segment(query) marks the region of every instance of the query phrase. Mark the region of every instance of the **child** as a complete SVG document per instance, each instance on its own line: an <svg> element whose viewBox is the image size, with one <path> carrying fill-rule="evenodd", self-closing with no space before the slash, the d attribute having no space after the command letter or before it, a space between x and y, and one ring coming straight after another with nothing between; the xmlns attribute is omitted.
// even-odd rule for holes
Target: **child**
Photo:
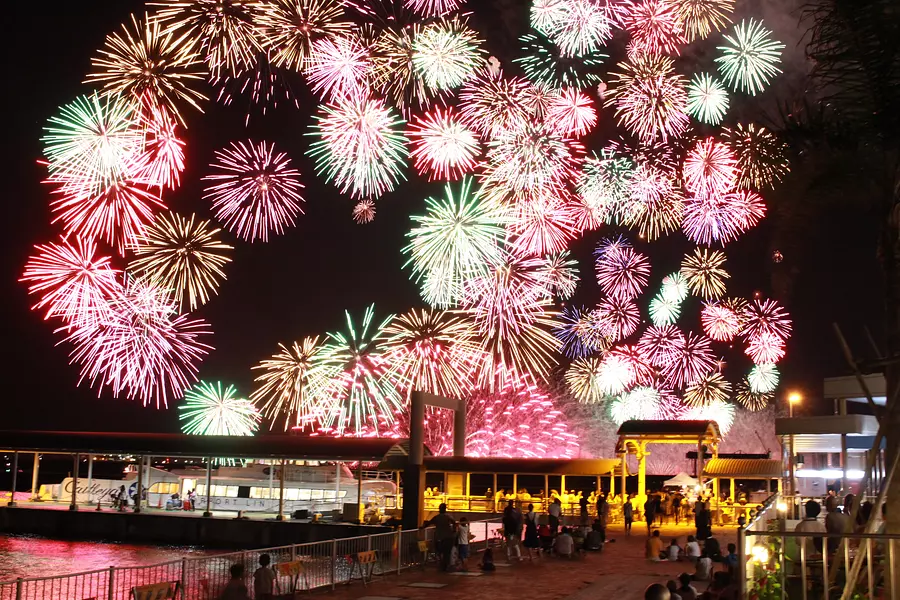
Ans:
<svg viewBox="0 0 900 600"><path fill-rule="evenodd" d="M673 538L670 543L670 545L667 549L667 559L670 561L678 561L681 549L677 542L677 538Z"/></svg>
<svg viewBox="0 0 900 600"><path fill-rule="evenodd" d="M693 577L694 581L708 581L711 579L712 569L712 561L705 551L701 555L696 564L696 571Z"/></svg>
<svg viewBox="0 0 900 600"><path fill-rule="evenodd" d="M230 568L230 572L231 578L221 594L220 600L251 600L246 586L243 581L244 569L242 564L233 564Z"/></svg>
<svg viewBox="0 0 900 600"><path fill-rule="evenodd" d="M685 550L685 555L688 560L694 563L700 558L701 554L700 546L693 535L689 535Z"/></svg>
<svg viewBox="0 0 900 600"><path fill-rule="evenodd" d="M461 517L457 529L457 551L462 570L467 570L467 562L469 555L470 529L468 521L466 517Z"/></svg>
<svg viewBox="0 0 900 600"><path fill-rule="evenodd" d="M733 543L728 543L727 548L728 554L724 557L723 561L726 566L728 570L732 575L736 574L739 559L736 553L736 545Z"/></svg>
<svg viewBox="0 0 900 600"><path fill-rule="evenodd" d="M482 561L480 565L480 570L487 572L492 572L496 570L496 568L493 559L493 552L491 548L486 548L483 554Z"/></svg>
<svg viewBox="0 0 900 600"><path fill-rule="evenodd" d="M272 600L274 597L274 588L277 581L277 577L275 571L269 566L271 562L271 558L269 554L262 554L259 559L260 567L254 572L254 598L260 600Z"/></svg>

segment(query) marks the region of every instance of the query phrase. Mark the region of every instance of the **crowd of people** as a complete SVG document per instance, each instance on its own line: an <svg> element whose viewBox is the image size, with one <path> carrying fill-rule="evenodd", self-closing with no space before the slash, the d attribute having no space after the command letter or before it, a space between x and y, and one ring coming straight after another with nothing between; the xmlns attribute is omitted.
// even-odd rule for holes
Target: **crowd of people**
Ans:
<svg viewBox="0 0 900 600"><path fill-rule="evenodd" d="M692 567L693 573L684 571L675 579L649 586L645 593L645 600L736 600L739 591L737 583L738 557L735 544L728 543L724 554L719 541L711 535L701 542L693 535L689 535L683 548L677 537L671 538L669 545L665 547L659 529L653 531L646 543L646 557L652 561L682 562ZM703 587L707 588L702 593L698 590Z"/></svg>

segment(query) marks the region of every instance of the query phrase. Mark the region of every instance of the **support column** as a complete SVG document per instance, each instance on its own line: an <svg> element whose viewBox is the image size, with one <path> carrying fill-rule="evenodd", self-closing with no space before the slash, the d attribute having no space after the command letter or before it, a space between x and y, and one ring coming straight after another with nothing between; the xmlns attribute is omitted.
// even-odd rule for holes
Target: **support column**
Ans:
<svg viewBox="0 0 900 600"><path fill-rule="evenodd" d="M271 506L271 502L273 493L274 485L274 480L275 464L274 460L270 460L269 473L269 488L268 486L269 491L268 496L269 502L269 506Z"/></svg>
<svg viewBox="0 0 900 600"><path fill-rule="evenodd" d="M735 478L731 477L733 478L730 478L730 493L732 503L737 502L736 491Z"/></svg>
<svg viewBox="0 0 900 600"><path fill-rule="evenodd" d="M459 400L457 408L454 411L454 441L453 456L465 457L466 435L466 420L467 404L465 400Z"/></svg>
<svg viewBox="0 0 900 600"><path fill-rule="evenodd" d="M549 504L550 501L549 486L549 475L545 474L544 479L544 496L546 500Z"/></svg>
<svg viewBox="0 0 900 600"><path fill-rule="evenodd" d="M73 456L72 485L71 500L69 508L70 511L77 511L77 490L78 482L79 460L79 454L75 453Z"/></svg>
<svg viewBox="0 0 900 600"><path fill-rule="evenodd" d="M595 485L597 492L598 496L602 491L602 487L601 476L597 474Z"/></svg>
<svg viewBox="0 0 900 600"><path fill-rule="evenodd" d="M145 458L142 454L138 459L137 481L134 513L140 513L142 508L142 495L144 471Z"/></svg>
<svg viewBox="0 0 900 600"><path fill-rule="evenodd" d="M202 515L204 517L212 517L211 508L211 498L212 492L211 488L212 486L211 481L212 461L212 457L206 457L206 464L207 469L206 478L206 509Z"/></svg>
<svg viewBox="0 0 900 600"><path fill-rule="evenodd" d="M87 504L91 504L92 474L93 468L93 454L88 454L88 482L87 486L88 492L88 497Z"/></svg>
<svg viewBox="0 0 900 600"><path fill-rule="evenodd" d="M362 494L362 460L358 461L357 474L357 481L358 503L358 522L363 523L364 510Z"/></svg>
<svg viewBox="0 0 900 600"><path fill-rule="evenodd" d="M403 511L402 516L404 529L416 529L420 526L424 516L424 492L425 482L424 459L424 432L425 398L421 392L413 392L410 396L410 451L405 471L403 477Z"/></svg>
<svg viewBox="0 0 900 600"><path fill-rule="evenodd" d="M622 490L623 498L627 498L627 489L626 485L627 477L627 446L622 453L621 476L621 486Z"/></svg>
<svg viewBox="0 0 900 600"><path fill-rule="evenodd" d="M343 504L340 497L341 468L341 463L336 461L335 465L336 469L335 484L336 503L340 506L342 511Z"/></svg>
<svg viewBox="0 0 900 600"><path fill-rule="evenodd" d="M609 496L611 497L615 495L615 479L614 468L610 473L610 487Z"/></svg>
<svg viewBox="0 0 900 600"><path fill-rule="evenodd" d="M561 496L566 494L565 479L566 479L564 474L562 475L561 476L561 487L560 492ZM515 475L514 477L514 485L515 483Z"/></svg>
<svg viewBox="0 0 900 600"><path fill-rule="evenodd" d="M279 492L278 513L276 516L276 521L282 521L285 519L284 512L284 486L286 466L286 459L282 459L279 471Z"/></svg>
<svg viewBox="0 0 900 600"><path fill-rule="evenodd" d="M842 476L841 480L842 484L842 490L844 494L849 493L848 468L848 455L847 434L841 434L841 464Z"/></svg>
<svg viewBox="0 0 900 600"><path fill-rule="evenodd" d="M36 452L34 454L33 466L32 483L32 495L31 500L34 501L40 500L38 482L39 471L40 465L40 454Z"/></svg>
<svg viewBox="0 0 900 600"><path fill-rule="evenodd" d="M16 507L15 496L17 485L18 461L19 452L17 451L14 452L12 467L12 473L11 492L10 499L8 503L8 507Z"/></svg>
<svg viewBox="0 0 900 600"><path fill-rule="evenodd" d="M646 457L647 453L645 444L641 443L639 451L637 455L638 461L638 494L639 502L643 503L647 499L646 488Z"/></svg>

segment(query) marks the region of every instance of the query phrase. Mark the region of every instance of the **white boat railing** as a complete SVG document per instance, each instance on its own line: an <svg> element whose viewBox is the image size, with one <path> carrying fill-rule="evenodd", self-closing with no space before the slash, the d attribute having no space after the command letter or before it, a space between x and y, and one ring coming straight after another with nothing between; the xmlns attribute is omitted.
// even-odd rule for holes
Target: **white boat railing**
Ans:
<svg viewBox="0 0 900 600"><path fill-rule="evenodd" d="M138 596L134 589L146 586L169 584L171 590L177 590L175 598L210 600L218 597L230 578L230 568L235 564L243 564L245 581L251 590L253 571L257 568L261 554L268 554L277 573L279 590L283 593L311 590L346 584L368 572L375 576L397 573L412 566L424 564L434 553L432 541L433 527L413 530L399 530L377 534L198 557L191 557L145 566L119 567L47 577L23 578L0 583L0 600L130 600ZM480 549L500 538L500 518L470 522L470 531L474 536L472 550ZM375 551L374 556L366 555L367 551Z"/></svg>

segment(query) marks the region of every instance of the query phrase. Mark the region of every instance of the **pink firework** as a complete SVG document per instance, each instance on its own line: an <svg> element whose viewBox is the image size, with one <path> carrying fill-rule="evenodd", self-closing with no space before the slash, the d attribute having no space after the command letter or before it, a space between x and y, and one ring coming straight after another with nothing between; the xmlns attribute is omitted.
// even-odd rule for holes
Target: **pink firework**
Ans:
<svg viewBox="0 0 900 600"><path fill-rule="evenodd" d="M628 361L631 370L634 374L633 380L636 385L653 385L657 377L656 371L648 354L640 344L635 345L623 345L614 347L608 352L607 356L614 356Z"/></svg>
<svg viewBox="0 0 900 600"><path fill-rule="evenodd" d="M550 102L545 119L549 123L551 128L563 135L580 137L591 131L597 125L597 113L591 98L579 90L571 88L561 89Z"/></svg>
<svg viewBox="0 0 900 600"><path fill-rule="evenodd" d="M705 337L690 333L686 336L672 362L663 367L662 373L666 380L667 384L675 388L680 388L692 384L714 370L716 363L709 339Z"/></svg>
<svg viewBox="0 0 900 600"><path fill-rule="evenodd" d="M354 207L352 211L352 219L358 224L367 224L374 220L376 212L376 207L374 202L369 199L362 199Z"/></svg>
<svg viewBox="0 0 900 600"><path fill-rule="evenodd" d="M601 319L601 326L603 334L614 341L625 339L635 332L640 320L640 314L637 305L631 300L611 297L603 300L597 305L597 310Z"/></svg>
<svg viewBox="0 0 900 600"><path fill-rule="evenodd" d="M565 250L571 240L576 237L575 214L571 206L554 197L538 198L517 202L513 208L511 223L507 227L510 250L520 256L542 256L561 253Z"/></svg>
<svg viewBox="0 0 900 600"><path fill-rule="evenodd" d="M784 341L790 336L792 325L788 312L776 301L772 300L754 300L748 304L744 310L744 325L740 333L750 339L764 339L764 336L769 335ZM758 364L775 361L759 361Z"/></svg>
<svg viewBox="0 0 900 600"><path fill-rule="evenodd" d="M684 184L687 190L696 196L705 197L716 197L724 195L733 189L736 184L739 173L736 157L727 145L716 141L711 137L698 142L688 153L685 159L683 169Z"/></svg>
<svg viewBox="0 0 900 600"><path fill-rule="evenodd" d="M352 97L366 93L367 81L371 67L368 57L368 51L356 36L350 35L321 38L312 44L310 57L304 69L312 90L328 101L340 97Z"/></svg>
<svg viewBox="0 0 900 600"><path fill-rule="evenodd" d="M575 293L579 279L577 260L573 259L568 251L564 251L558 254L542 258L542 265L539 270L539 276L543 281L548 293L560 299L568 299Z"/></svg>
<svg viewBox="0 0 900 600"><path fill-rule="evenodd" d="M758 193L748 190L740 190L733 193L726 195L726 201L732 205L738 224L739 234L755 226L765 215L766 211L766 207L762 198Z"/></svg>
<svg viewBox="0 0 900 600"><path fill-rule="evenodd" d="M70 180L52 192L61 196L51 201L51 209L54 214L53 223L62 222L67 234L90 240L99 239L116 248L123 256L126 249L135 245L153 219L155 209L164 209L165 205L160 198L150 192L146 183L128 178L108 178L99 188L95 183Z"/></svg>
<svg viewBox="0 0 900 600"><path fill-rule="evenodd" d="M701 320L704 331L712 340L723 342L729 342L738 334L741 328L741 321L740 317L736 312L726 305L718 302L706 302L701 312Z"/></svg>
<svg viewBox="0 0 900 600"><path fill-rule="evenodd" d="M460 92L460 116L467 125L478 132L484 137L493 137L508 129L521 127L532 121L532 99L529 94L532 85L523 79L504 77L502 71L485 69L478 72L463 85Z"/></svg>
<svg viewBox="0 0 900 600"><path fill-rule="evenodd" d="M720 196L696 197L685 200L682 227L687 237L696 243L710 245L714 242L724 244L736 239L743 233L757 224L765 214L766 209L761 197L756 192L742 190Z"/></svg>
<svg viewBox="0 0 900 600"><path fill-rule="evenodd" d="M452 110L437 108L431 113L416 117L415 121L410 124L408 134L412 147L411 153L417 170L421 175L427 173L429 181L435 179L454 180L474 170L480 147L477 134L464 125Z"/></svg>
<svg viewBox="0 0 900 600"><path fill-rule="evenodd" d="M166 110L158 106L147 108L143 118L142 123L145 141L144 150L146 158L143 166L138 175L139 179L144 179L161 188L176 189L180 184L180 174L184 168L184 143L176 134L178 123Z"/></svg>
<svg viewBox="0 0 900 600"><path fill-rule="evenodd" d="M785 355L784 339L773 333L769 332L763 332L748 337L748 344L745 353L757 364L774 364L780 361Z"/></svg>
<svg viewBox="0 0 900 600"><path fill-rule="evenodd" d="M121 294L121 285L117 279L118 271L111 267L109 257L97 255L97 245L93 242L86 242L78 237L72 242L62 238L59 243L51 243L35 246L36 253L29 257L20 281L29 283L28 293L39 295L39 301L33 306L33 310L46 310L45 318L58 318L64 320L69 326L80 327L102 317L103 311L107 309L109 300Z"/></svg>
<svg viewBox="0 0 900 600"><path fill-rule="evenodd" d="M614 240L607 239L603 240L595 251L595 261L597 280L604 292L615 299L629 300L639 295L647 285L650 271L650 263L646 256L623 244L621 238Z"/></svg>
<svg viewBox="0 0 900 600"><path fill-rule="evenodd" d="M638 346L653 366L661 368L673 363L679 356L685 341L684 335L675 325L664 325L659 327L655 326L648 327L639 340Z"/></svg>
<svg viewBox="0 0 900 600"><path fill-rule="evenodd" d="M613 74L611 84L606 94L606 106L614 106L618 122L646 143L680 137L690 124L687 112L687 94L683 77L675 72L673 60L663 56L642 54L618 65L623 71Z"/></svg>
<svg viewBox="0 0 900 600"><path fill-rule="evenodd" d="M462 0L403 0L406 7L416 13L425 17L439 17L457 9L462 4Z"/></svg>
<svg viewBox="0 0 900 600"><path fill-rule="evenodd" d="M227 228L240 237L251 242L257 239L267 242L270 231L280 234L289 226L293 226L298 215L303 213L300 203L304 201L299 192L303 187L299 180L299 171L290 167L290 160L285 153L275 151L274 144L246 142L232 142L229 147L215 152L217 161L209 166L215 172L202 179L215 183L205 190L204 198L211 200L217 218Z"/></svg>
<svg viewBox="0 0 900 600"><path fill-rule="evenodd" d="M201 340L211 332L205 321L177 314L174 303L168 299L166 291L131 280L124 292L111 301L103 319L73 331L66 339L74 345L70 360L80 365L82 382L86 380L102 394L103 388L110 388L115 396L141 400L144 405L166 406L168 398L180 398L188 387L195 381L199 363L211 348Z"/></svg>
<svg viewBox="0 0 900 600"><path fill-rule="evenodd" d="M679 46L686 43L681 22L678 15L678 8L676 3L665 0L645 0L636 2L629 2L627 14L622 19L624 27L632 36L628 46L628 56L636 56L644 54L680 54Z"/></svg>

